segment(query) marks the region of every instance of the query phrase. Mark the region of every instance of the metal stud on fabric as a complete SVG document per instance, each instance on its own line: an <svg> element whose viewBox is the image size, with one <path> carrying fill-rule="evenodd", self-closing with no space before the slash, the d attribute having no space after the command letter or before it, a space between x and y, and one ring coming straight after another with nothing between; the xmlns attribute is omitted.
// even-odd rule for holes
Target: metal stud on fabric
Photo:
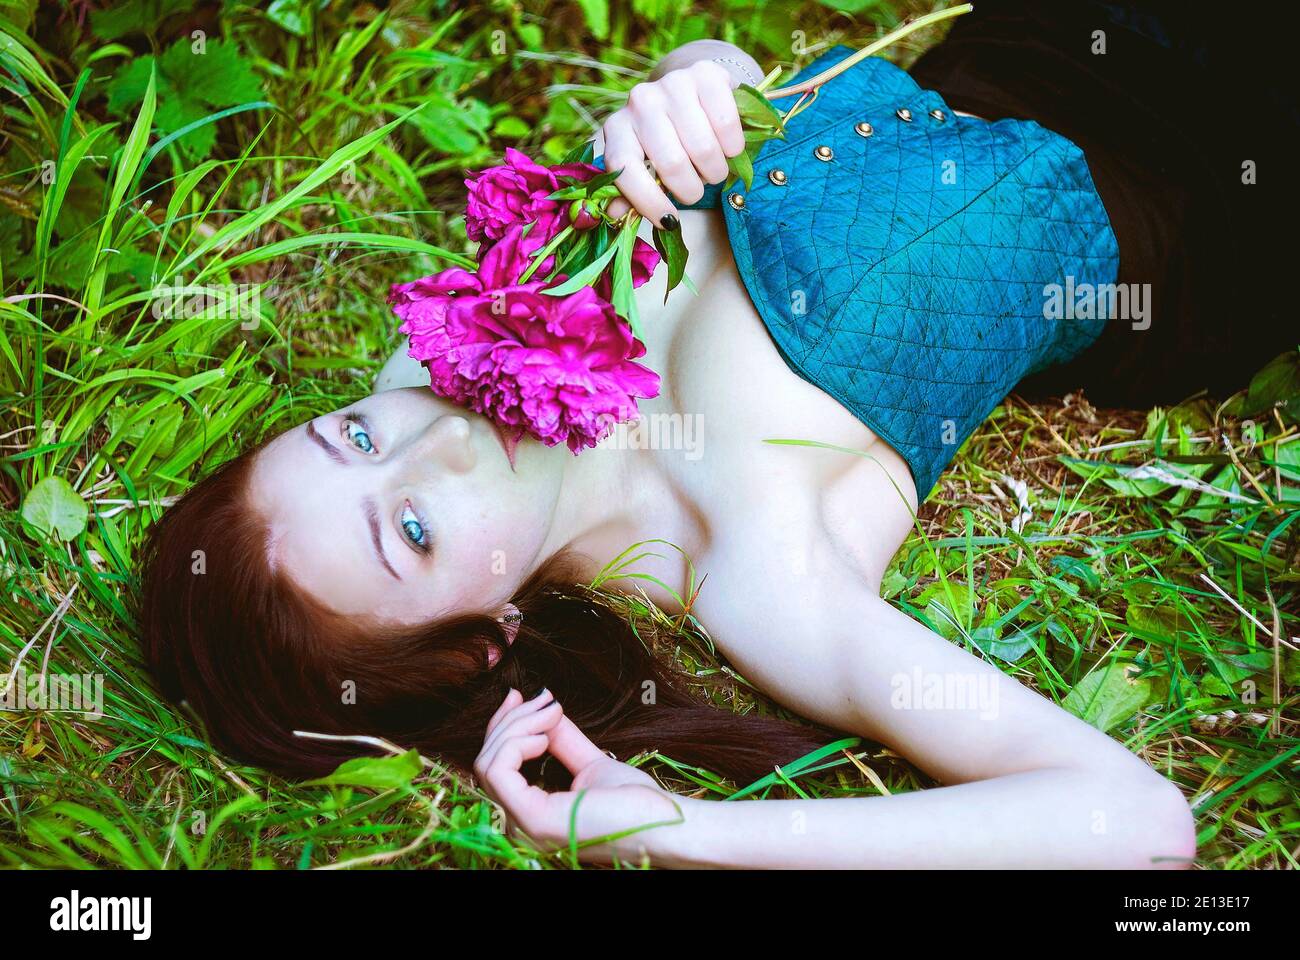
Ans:
<svg viewBox="0 0 1300 960"><path fill-rule="evenodd" d="M775 185L782 186L786 184L788 180L786 173L780 169L774 169L769 172L768 176L771 183Z"/></svg>
<svg viewBox="0 0 1300 960"><path fill-rule="evenodd" d="M941 110L937 108L931 110L929 115L935 120L939 122L944 122L946 119L946 114Z"/></svg>
<svg viewBox="0 0 1300 960"><path fill-rule="evenodd" d="M1042 282L1064 276L1101 286L1118 277L1119 247L1079 147L1036 123L1008 118L989 136L990 123L962 118L941 98L884 58L868 56L836 78L789 124L788 141L771 140L754 159L752 186L712 184L709 202L725 214L737 273L787 367L831 395L895 448L910 467L918 490L929 492L965 437L972 435L1029 370L1083 350L1102 332L1106 319L1044 320ZM794 82L802 82L855 52L840 45L804 69ZM940 187L936 173L953 157L961 158L959 185ZM990 294L990 282L1026 290L1029 295ZM791 308L792 289L810 293ZM994 329L1014 330L1014 338L992 336Z"/></svg>
<svg viewBox="0 0 1300 960"><path fill-rule="evenodd" d="M827 145L819 145L814 149L814 155L820 160L825 161L829 161L834 158L834 153L831 147Z"/></svg>

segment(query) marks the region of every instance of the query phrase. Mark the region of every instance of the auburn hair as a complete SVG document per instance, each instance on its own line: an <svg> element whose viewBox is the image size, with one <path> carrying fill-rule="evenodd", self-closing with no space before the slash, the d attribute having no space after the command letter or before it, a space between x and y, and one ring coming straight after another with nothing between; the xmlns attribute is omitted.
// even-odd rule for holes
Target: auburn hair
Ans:
<svg viewBox="0 0 1300 960"><path fill-rule="evenodd" d="M647 649L638 631L601 594L578 583L579 558L565 552L551 558L523 583L512 600L524 616L512 644L496 617L470 612L415 626L383 625L337 614L300 589L284 569L273 569L268 553L269 523L250 505L250 474L261 444L228 462L193 487L150 528L144 548L138 616L144 656L165 697L187 702L205 725L213 743L238 759L289 777L323 776L347 758L383 752L353 740L332 741L298 736L295 731L382 738L469 771L482 744L487 723L513 686L527 696L546 686L570 717L596 744L624 760L642 751L656 751L746 784L824 745L834 735L763 714L741 714L709 703L687 690L685 673ZM526 769L550 785L568 780L559 764L536 761Z"/></svg>

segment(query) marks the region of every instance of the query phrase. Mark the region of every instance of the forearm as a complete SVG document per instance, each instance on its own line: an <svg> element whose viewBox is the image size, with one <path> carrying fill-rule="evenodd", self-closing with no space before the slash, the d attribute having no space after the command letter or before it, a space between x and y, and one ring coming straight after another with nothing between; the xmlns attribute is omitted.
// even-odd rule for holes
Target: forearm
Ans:
<svg viewBox="0 0 1300 960"><path fill-rule="evenodd" d="M687 43L673 50L659 62L649 76L649 80L654 81L674 70L683 68L702 60L713 60L728 70L736 84L743 83L755 85L763 79L763 71L753 57L735 45L724 41L709 39L702 39Z"/></svg>
<svg viewBox="0 0 1300 960"><path fill-rule="evenodd" d="M678 798L685 822L646 830L639 838L655 865L667 867L815 868L1136 868L1185 866L1194 853L1189 813L1171 784L1166 791L1127 781L1109 784L1095 774L1079 770L1045 769L977 782L886 797L721 802Z"/></svg>

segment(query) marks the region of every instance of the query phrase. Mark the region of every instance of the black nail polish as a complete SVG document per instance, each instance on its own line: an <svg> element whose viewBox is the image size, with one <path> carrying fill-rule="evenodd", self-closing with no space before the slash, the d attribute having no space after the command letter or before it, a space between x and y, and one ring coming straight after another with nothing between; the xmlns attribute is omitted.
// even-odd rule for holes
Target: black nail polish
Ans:
<svg viewBox="0 0 1300 960"><path fill-rule="evenodd" d="M680 221L674 214L666 214L661 217L661 227L665 230L676 231L680 229Z"/></svg>

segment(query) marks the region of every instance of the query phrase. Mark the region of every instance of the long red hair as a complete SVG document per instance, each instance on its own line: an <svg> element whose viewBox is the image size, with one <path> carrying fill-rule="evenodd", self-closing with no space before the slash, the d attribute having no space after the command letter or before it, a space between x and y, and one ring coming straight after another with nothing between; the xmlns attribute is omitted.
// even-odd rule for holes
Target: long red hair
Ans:
<svg viewBox="0 0 1300 960"><path fill-rule="evenodd" d="M706 702L686 690L682 672L647 649L639 633L600 594L577 584L575 557L553 556L511 598L524 616L513 644L495 617L469 613L414 627L383 627L336 614L307 595L268 561L268 523L249 505L249 478L258 447L230 461L195 486L152 527L145 548L139 619L144 655L166 697L187 701L204 723L213 742L241 760L292 777L325 775L345 759L370 752L363 744L299 737L293 731L378 736L469 770L483 740L486 724L512 687L528 695L545 686L553 692L571 719L599 745L623 759L649 749L747 783L825 744L832 734L757 714L742 715ZM493 649L501 655L494 667L488 661ZM543 771L552 783L557 763Z"/></svg>

